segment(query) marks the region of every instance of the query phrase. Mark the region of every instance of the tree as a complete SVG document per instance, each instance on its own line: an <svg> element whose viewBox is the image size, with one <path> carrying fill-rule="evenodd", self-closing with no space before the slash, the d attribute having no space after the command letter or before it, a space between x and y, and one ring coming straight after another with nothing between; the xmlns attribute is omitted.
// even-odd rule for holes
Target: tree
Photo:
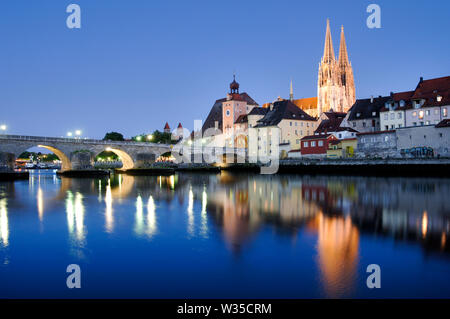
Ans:
<svg viewBox="0 0 450 319"><path fill-rule="evenodd" d="M104 138L103 139L103 140L120 141L124 141L124 138L122 134L117 132L108 132L110 133L106 133Z"/></svg>

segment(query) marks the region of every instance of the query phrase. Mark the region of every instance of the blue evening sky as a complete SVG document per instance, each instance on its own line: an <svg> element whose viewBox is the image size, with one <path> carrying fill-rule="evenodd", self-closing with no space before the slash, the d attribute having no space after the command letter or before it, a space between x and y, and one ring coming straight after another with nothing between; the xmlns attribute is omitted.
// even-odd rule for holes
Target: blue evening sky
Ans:
<svg viewBox="0 0 450 319"><path fill-rule="evenodd" d="M449 1L370 0L310 1L288 0L259 1L147 0L1 0L0 13L0 124L8 124L8 134L60 136L80 128L87 137L102 138L106 132L115 130L129 136L162 128L167 120L172 127L180 122L191 130L195 119L205 119L214 101L225 96L234 71L242 91L246 91L260 104L274 100L278 96L288 97L289 81L293 77L295 98L316 96L318 64L323 52L326 18L330 19L335 50L338 54L340 26L344 24L349 55L354 69L357 99L373 95L386 95L390 92L414 89L420 77L430 78L450 75ZM66 7L71 3L80 4L82 11L82 28L78 30L66 28ZM382 29L369 29L366 25L366 8L372 2L381 6Z"/></svg>

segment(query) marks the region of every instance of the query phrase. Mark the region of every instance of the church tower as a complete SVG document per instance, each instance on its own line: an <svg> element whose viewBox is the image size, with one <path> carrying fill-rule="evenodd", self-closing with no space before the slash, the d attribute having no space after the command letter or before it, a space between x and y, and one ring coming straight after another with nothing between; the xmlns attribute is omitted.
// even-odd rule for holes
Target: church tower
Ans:
<svg viewBox="0 0 450 319"><path fill-rule="evenodd" d="M341 79L341 85L342 83L344 93L342 97L340 102L341 106L343 112L347 112L356 101L355 94L355 90L353 72L351 64L348 58L347 48L346 45L344 32L344 28L345 27L341 26L341 36L340 43L339 58L338 62Z"/></svg>
<svg viewBox="0 0 450 319"><path fill-rule="evenodd" d="M341 31L341 39L338 62L336 60L330 30L329 19L327 19L327 24L325 41L324 54L319 65L318 80L318 104L317 106L319 118L322 113L332 110L336 112L347 112L355 101L355 91L352 68L350 63L348 57L343 28Z"/></svg>

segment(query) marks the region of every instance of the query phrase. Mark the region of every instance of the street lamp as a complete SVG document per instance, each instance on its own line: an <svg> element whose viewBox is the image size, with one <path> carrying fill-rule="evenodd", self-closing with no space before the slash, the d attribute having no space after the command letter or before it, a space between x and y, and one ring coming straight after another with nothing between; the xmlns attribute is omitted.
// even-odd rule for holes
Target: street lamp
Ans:
<svg viewBox="0 0 450 319"><path fill-rule="evenodd" d="M80 130L76 130L75 133L76 136L80 137L82 133L82 131Z"/></svg>
<svg viewBox="0 0 450 319"><path fill-rule="evenodd" d="M141 141L141 136L137 136L136 139L137 141Z"/></svg>
<svg viewBox="0 0 450 319"><path fill-rule="evenodd" d="M72 132L68 132L67 135L68 137L72 137L73 135L73 133Z"/></svg>
<svg viewBox="0 0 450 319"><path fill-rule="evenodd" d="M0 129L3 133L4 134L6 132L7 126L3 124L4 125L0 125Z"/></svg>
<svg viewBox="0 0 450 319"><path fill-rule="evenodd" d="M148 135L147 136L147 140L150 140L148 141L152 140L153 136L150 134Z"/></svg>

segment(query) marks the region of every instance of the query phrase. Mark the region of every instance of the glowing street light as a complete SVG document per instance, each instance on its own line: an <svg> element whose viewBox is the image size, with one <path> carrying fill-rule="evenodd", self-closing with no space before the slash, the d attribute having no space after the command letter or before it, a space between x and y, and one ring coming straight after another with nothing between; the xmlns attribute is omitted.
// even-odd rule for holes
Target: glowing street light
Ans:
<svg viewBox="0 0 450 319"><path fill-rule="evenodd" d="M68 132L67 135L68 137L72 137L73 135L73 133L72 132Z"/></svg>
<svg viewBox="0 0 450 319"><path fill-rule="evenodd" d="M1 130L3 134L6 132L7 128L7 126L3 124L1 125L0 126L0 132Z"/></svg>
<svg viewBox="0 0 450 319"><path fill-rule="evenodd" d="M137 141L141 141L142 137L141 136L137 136L136 139Z"/></svg>
<svg viewBox="0 0 450 319"><path fill-rule="evenodd" d="M75 133L76 136L80 136L82 133L82 131L80 130L76 130Z"/></svg>
<svg viewBox="0 0 450 319"><path fill-rule="evenodd" d="M147 140L150 140L148 141L152 140L153 136L150 134L148 135L147 136Z"/></svg>

